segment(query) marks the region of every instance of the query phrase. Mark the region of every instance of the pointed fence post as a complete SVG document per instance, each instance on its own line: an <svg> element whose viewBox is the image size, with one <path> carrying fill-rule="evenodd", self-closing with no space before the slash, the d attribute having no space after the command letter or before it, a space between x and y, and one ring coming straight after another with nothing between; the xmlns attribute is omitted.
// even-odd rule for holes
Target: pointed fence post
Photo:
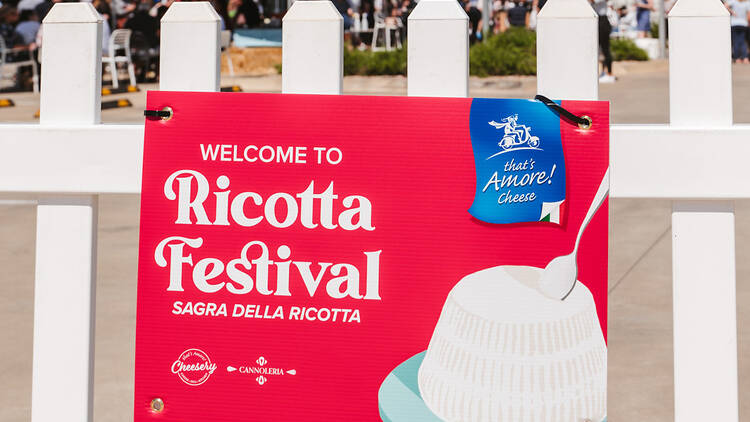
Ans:
<svg viewBox="0 0 750 422"><path fill-rule="evenodd" d="M537 61L538 93L553 99L584 100L598 100L598 18L588 0L549 0L539 13L537 20Z"/></svg>
<svg viewBox="0 0 750 422"><path fill-rule="evenodd" d="M282 92L304 94L341 94L343 87L343 19L331 2L327 1L296 1L283 18L282 83Z"/></svg>
<svg viewBox="0 0 750 422"><path fill-rule="evenodd" d="M730 201L674 201L672 216L674 339L675 418L676 422L696 422L710 420L732 422L738 421L738 395L734 203ZM729 13L720 0L679 0L669 15L670 49L670 118L672 126L689 127L726 127L732 125L732 86ZM707 146L712 140L706 139Z"/></svg>
<svg viewBox="0 0 750 422"><path fill-rule="evenodd" d="M160 75L160 91L218 91L220 87L220 17L209 2L174 2L161 20Z"/></svg>
<svg viewBox="0 0 750 422"><path fill-rule="evenodd" d="M69 125L88 125L100 123L101 107L101 55L102 19L95 9L86 5L61 3L54 5L44 20L44 48L41 49L43 66L41 76L45 88L40 97L40 123L46 125L50 124Z"/></svg>
<svg viewBox="0 0 750 422"><path fill-rule="evenodd" d="M32 394L32 422L75 421L91 421L93 417L93 380L97 223L98 197L93 195L41 197L37 207ZM56 3L43 22L44 44L42 51L42 87L40 103L40 125L59 126L59 131L65 131L66 127L98 124L100 120L102 19L90 3Z"/></svg>
<svg viewBox="0 0 750 422"><path fill-rule="evenodd" d="M468 16L455 0L421 0L408 17L408 96L422 96L467 97L469 76L469 53Z"/></svg>

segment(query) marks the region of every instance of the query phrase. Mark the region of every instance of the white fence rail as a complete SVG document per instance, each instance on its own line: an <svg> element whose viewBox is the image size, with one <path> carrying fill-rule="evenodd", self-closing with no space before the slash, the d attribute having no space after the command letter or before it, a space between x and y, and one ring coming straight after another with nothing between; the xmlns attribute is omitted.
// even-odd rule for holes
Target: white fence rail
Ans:
<svg viewBox="0 0 750 422"><path fill-rule="evenodd" d="M675 419L680 422L716 420L730 422L738 420L735 261L733 199L750 197L743 164L750 155L750 126L732 126L731 69L728 14L719 0L680 0L670 14L670 126L612 126L611 139L611 196L617 197L673 199L673 242ZM32 421L92 421L94 292L96 277L97 197L106 193L139 193L143 140L143 125L100 125L101 20L89 3L57 3L45 20L40 125L0 125L0 196L38 198L37 216L32 413ZM597 18L586 0L549 0L538 20L538 92L553 98L597 99ZM468 18L453 0L421 0L409 19L408 95L431 96L468 96ZM342 19L328 1L296 2L284 18L283 92L340 94L342 90ZM162 20L161 89L215 91L219 88L219 18L207 2L174 3Z"/></svg>

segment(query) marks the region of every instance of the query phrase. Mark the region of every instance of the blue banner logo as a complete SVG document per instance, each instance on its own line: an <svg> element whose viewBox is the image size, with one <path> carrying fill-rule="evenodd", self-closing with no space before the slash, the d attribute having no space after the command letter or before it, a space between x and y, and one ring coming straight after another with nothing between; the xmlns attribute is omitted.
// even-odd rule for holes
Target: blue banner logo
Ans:
<svg viewBox="0 0 750 422"><path fill-rule="evenodd" d="M560 224L561 212L565 197L565 165L560 132L560 118L540 102L528 100L474 99L471 106L470 129L476 168L477 185L474 201L469 211L472 216L485 222L499 224L546 221Z"/></svg>

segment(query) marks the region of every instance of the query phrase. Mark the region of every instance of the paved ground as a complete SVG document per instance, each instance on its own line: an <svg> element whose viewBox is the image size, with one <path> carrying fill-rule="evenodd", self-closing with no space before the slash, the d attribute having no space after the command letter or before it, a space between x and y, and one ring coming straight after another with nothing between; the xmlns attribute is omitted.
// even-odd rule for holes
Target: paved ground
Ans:
<svg viewBox="0 0 750 422"><path fill-rule="evenodd" d="M673 421L672 359L670 203L665 201L612 200L612 230L610 253L609 421ZM97 309L95 421L132 421L131 400L132 394L139 197L124 195L103 196L100 203L99 248L99 278L97 288ZM0 422L28 421L30 412L35 216L33 205L0 205L0 376ZM615 67L620 79L618 83L601 87L601 98L612 101L613 123L659 123L668 120L668 79L666 62L653 62L645 64L626 64ZM750 419L750 312L750 233L750 200L737 203L737 252L741 420ZM471 79L471 96L532 98L535 91L535 78L503 78ZM406 91L406 79L398 77L369 78L353 77L345 80L345 93L403 95ZM750 123L750 66L737 66L735 70L735 122ZM39 98L30 94L0 95L0 99L11 96L18 105L14 108L0 108L0 121L33 121ZM140 122L145 96L143 92L125 96L133 101L134 108L103 111L104 122ZM240 84L246 91L278 92L281 83L278 76L226 79L223 85Z"/></svg>

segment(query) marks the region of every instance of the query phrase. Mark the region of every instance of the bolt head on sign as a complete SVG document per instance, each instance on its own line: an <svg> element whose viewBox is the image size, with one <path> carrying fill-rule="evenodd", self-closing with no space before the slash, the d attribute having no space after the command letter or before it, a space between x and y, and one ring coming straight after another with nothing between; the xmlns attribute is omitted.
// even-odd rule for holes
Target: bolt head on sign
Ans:
<svg viewBox="0 0 750 422"><path fill-rule="evenodd" d="M561 119L541 102L525 100L148 92L148 110L173 109L170 120L150 116L146 121L141 202L134 421L169 421L370 421L513 420L514 415L554 415L553 421L590 420L600 422L606 418L607 202L584 229L577 256L578 277L565 301L549 299L538 286L545 267L553 258L569 254L608 165L609 110L607 102L563 101L559 104L574 114L591 116L595 124L588 131ZM151 410L154 397L164 398L162 413Z"/></svg>

